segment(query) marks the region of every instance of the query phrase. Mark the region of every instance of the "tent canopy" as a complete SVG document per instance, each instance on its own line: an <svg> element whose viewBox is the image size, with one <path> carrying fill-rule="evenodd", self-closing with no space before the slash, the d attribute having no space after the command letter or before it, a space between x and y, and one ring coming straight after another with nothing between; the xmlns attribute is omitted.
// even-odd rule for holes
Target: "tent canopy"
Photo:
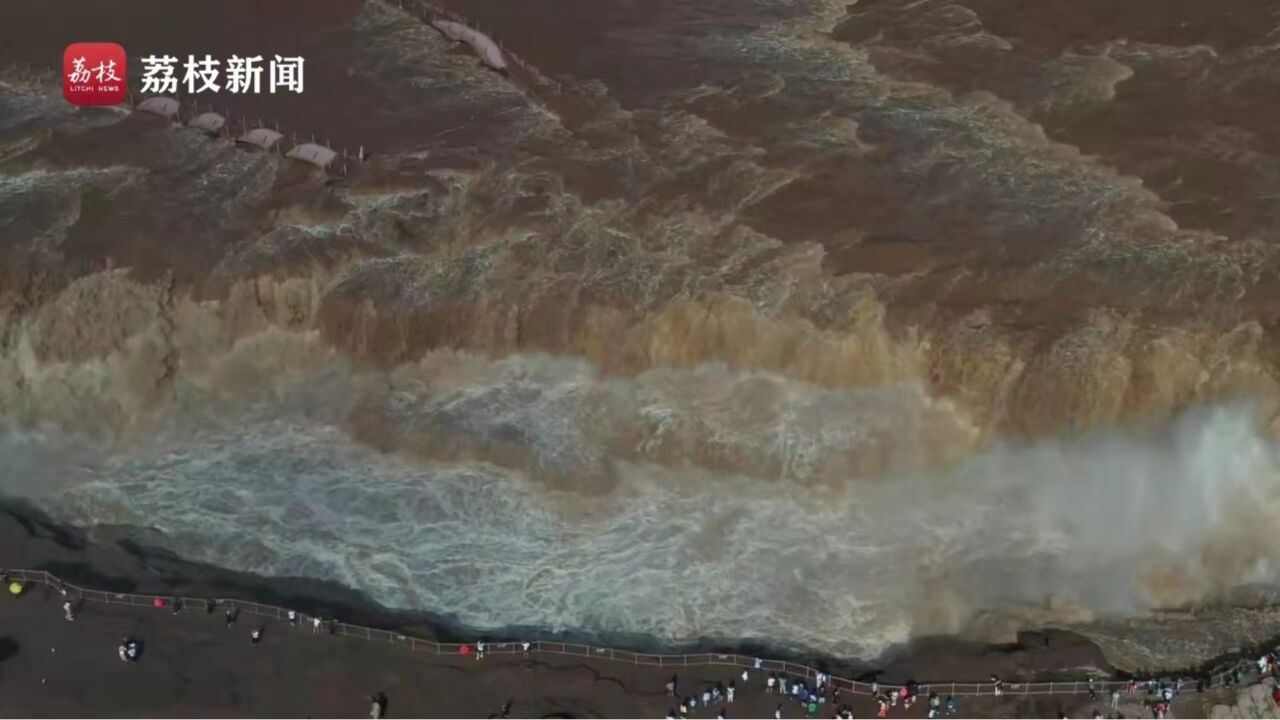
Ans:
<svg viewBox="0 0 1280 720"><path fill-rule="evenodd" d="M201 129L212 134L217 134L225 126L226 122L225 118L218 114L211 112L207 112L194 117L188 124L188 126Z"/></svg>
<svg viewBox="0 0 1280 720"><path fill-rule="evenodd" d="M334 150L318 144L310 143L303 143L292 148L286 155L287 157L302 160L325 169L335 158L337 154Z"/></svg>
<svg viewBox="0 0 1280 720"><path fill-rule="evenodd" d="M493 40L486 35L463 24L448 20L436 20L432 24L449 39L455 41L465 42L470 45L485 64L492 68L501 70L507 67L503 52Z"/></svg>
<svg viewBox="0 0 1280 720"><path fill-rule="evenodd" d="M145 99L137 106L138 110L160 116L170 120L175 120L178 116L180 105L176 99L162 96L158 96Z"/></svg>
<svg viewBox="0 0 1280 720"><path fill-rule="evenodd" d="M283 138L282 134L274 130L267 128L256 128L249 131L237 138L237 142L255 145L265 150L271 150Z"/></svg>

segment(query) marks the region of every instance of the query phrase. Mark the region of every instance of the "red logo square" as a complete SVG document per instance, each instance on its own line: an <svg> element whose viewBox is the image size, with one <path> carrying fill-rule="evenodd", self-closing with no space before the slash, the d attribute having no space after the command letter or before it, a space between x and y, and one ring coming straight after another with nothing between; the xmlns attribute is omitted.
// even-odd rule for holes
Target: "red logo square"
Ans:
<svg viewBox="0 0 1280 720"><path fill-rule="evenodd" d="M63 62L63 81L64 97L73 104L83 106L100 106L121 104L127 99L127 60L124 48L117 43L74 43L65 48Z"/></svg>

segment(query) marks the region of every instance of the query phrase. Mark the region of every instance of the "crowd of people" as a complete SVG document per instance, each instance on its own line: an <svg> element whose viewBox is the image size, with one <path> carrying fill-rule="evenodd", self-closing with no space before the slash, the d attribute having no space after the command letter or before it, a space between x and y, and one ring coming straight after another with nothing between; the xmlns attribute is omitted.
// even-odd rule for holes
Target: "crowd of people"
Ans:
<svg viewBox="0 0 1280 720"><path fill-rule="evenodd" d="M678 700L678 706L669 710L667 720L683 720L699 710L717 709L717 717L722 720L726 717L738 691L755 687L785 700L775 708L774 717L781 720L788 701L797 705L807 718L816 718L830 708L832 718L853 718L852 706L841 702L841 689L828 674L818 671L811 681L792 678L782 673L772 672L767 674L763 673L763 661L756 658L751 669L743 669L739 675L727 683L717 682L706 685L699 691L685 696L680 692L678 675L673 675L665 687L668 696ZM877 683L872 684L872 693L880 706L879 717L888 717L890 709L900 704L905 708L912 708L919 695L919 686L914 681L901 688L881 689ZM949 694L944 701L935 691L928 694L927 718L935 718L957 714L959 707L957 698ZM752 684L753 669L758 680Z"/></svg>
<svg viewBox="0 0 1280 720"><path fill-rule="evenodd" d="M667 713L668 720L684 719L698 711L716 709L718 718L725 718L738 693L753 686L783 699L774 712L775 718L782 718L787 702L794 703L810 719L830 709L832 718L853 718L851 705L841 703L841 689L828 674L818 671L812 679L795 679L778 672L764 673L764 661L756 657L751 668L744 669L727 682L714 682L688 695L681 694L676 674L666 684L666 694L679 703ZM1110 692L1110 717L1124 718L1120 711L1122 697L1145 694L1142 704L1156 720L1167 718L1184 683L1170 679L1153 679L1144 681L1133 680ZM898 706L910 711L921 698L921 687L912 680L900 687L881 688L877 682L870 683L870 692L878 708L877 717L886 719ZM1255 664L1261 680L1271 680L1272 698L1280 706L1280 649L1259 656ZM957 715L959 708L955 695L940 696L937 692L928 692L926 716L932 718ZM142 645L136 638L125 637L116 650L122 662L138 662ZM7 572L0 570L0 586L6 585L15 598L25 593L26 583L22 580L11 580ZM67 621L76 620L75 609L65 586L58 582L54 586L63 596L62 610ZM337 622L310 616L311 632L335 634ZM1244 684L1247 662L1226 674L1220 681L1225 686ZM482 660L486 652L486 642L460 646L460 654ZM182 609L180 598L169 599L155 598L152 603L158 608L171 607L175 615ZM231 602L224 611L228 629L237 623L240 608ZM371 717L381 717L385 706L385 695L372 696ZM1004 682L993 674L990 678L991 695L1004 695ZM261 642L266 628L257 624L250 631L250 642L255 645ZM1099 683L1090 677L1087 686L1090 701L1097 701ZM301 618L295 610L288 610L285 615L289 625L297 627ZM1212 679L1207 676L1195 685L1198 692L1210 687ZM211 600L204 604L210 614L223 601ZM524 657L530 656L531 642L519 642ZM1104 715L1095 708L1093 717L1100 720Z"/></svg>

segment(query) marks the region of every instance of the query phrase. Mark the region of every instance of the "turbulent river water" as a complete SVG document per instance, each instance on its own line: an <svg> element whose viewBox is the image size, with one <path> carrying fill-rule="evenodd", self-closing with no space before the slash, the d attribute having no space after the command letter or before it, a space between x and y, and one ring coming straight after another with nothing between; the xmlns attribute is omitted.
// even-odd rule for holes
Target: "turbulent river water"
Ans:
<svg viewBox="0 0 1280 720"><path fill-rule="evenodd" d="M117 110L73 110L56 86L13 67L0 76L0 492L29 497L68 522L153 527L174 551L236 569L339 580L390 606L431 610L483 628L516 625L685 639L740 638L867 656L919 634L965 632L992 613L1035 625L1205 602L1236 586L1279 579L1268 541L1280 530L1276 327L1280 314L1280 131L1273 121L1280 82L1280 19L1266 3L1118 2L706 0L481 1L453 4L530 64L503 77L391 2L162 3L9 0L0 32L0 59L47 65L71 40L114 39L131 54L302 54L308 61L304 94L205 99L372 156L347 179L326 179L289 161Z"/></svg>

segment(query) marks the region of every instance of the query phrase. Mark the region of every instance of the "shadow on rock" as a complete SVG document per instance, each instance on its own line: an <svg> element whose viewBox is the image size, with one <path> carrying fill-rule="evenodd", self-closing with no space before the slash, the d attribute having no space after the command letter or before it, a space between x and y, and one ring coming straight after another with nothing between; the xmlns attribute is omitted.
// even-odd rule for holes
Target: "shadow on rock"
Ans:
<svg viewBox="0 0 1280 720"><path fill-rule="evenodd" d="M11 637L2 637L0 640L0 663L18 654L20 647L19 643Z"/></svg>

